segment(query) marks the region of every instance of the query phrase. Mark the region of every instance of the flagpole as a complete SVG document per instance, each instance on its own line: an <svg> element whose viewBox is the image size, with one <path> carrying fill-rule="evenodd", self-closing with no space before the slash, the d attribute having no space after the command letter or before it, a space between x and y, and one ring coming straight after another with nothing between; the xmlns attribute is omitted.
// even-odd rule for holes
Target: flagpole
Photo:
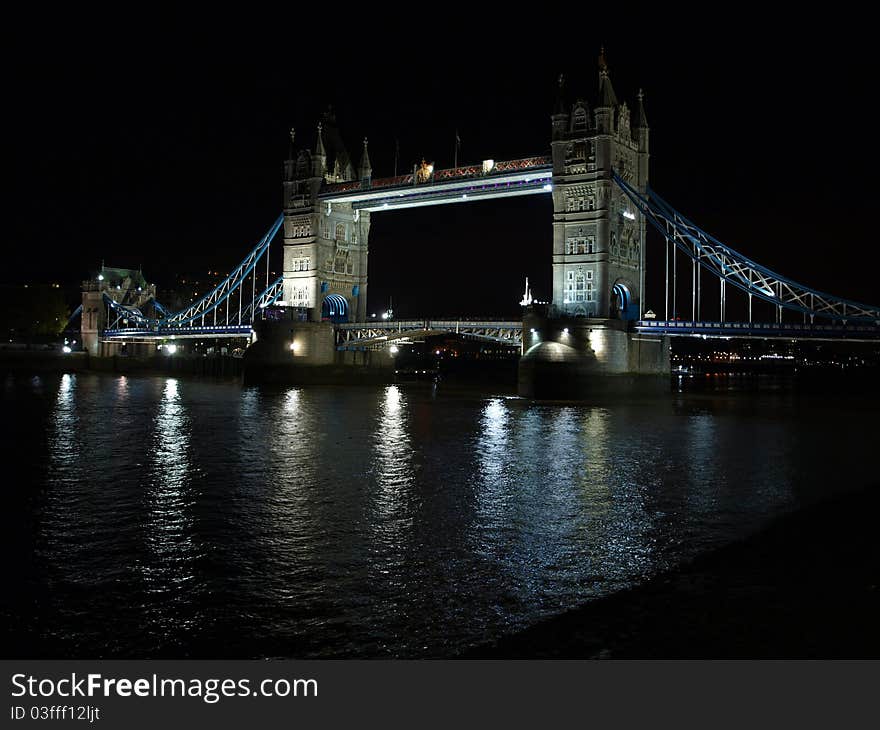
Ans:
<svg viewBox="0 0 880 730"><path fill-rule="evenodd" d="M458 165L458 157L459 137L457 127L455 133L455 142L454 165L454 169L457 169Z"/></svg>

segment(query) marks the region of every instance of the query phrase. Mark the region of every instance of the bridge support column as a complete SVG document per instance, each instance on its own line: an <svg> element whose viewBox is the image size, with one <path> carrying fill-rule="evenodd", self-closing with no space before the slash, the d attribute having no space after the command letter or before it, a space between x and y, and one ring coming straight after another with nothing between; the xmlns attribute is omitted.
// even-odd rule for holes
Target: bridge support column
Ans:
<svg viewBox="0 0 880 730"><path fill-rule="evenodd" d="M588 399L608 394L625 394L646 391L663 391L669 388L669 337L638 334L629 330L624 322L614 319L550 317L539 307L528 307L523 322L523 356L519 363L518 390L520 395L537 399L566 400Z"/></svg>
<svg viewBox="0 0 880 730"><path fill-rule="evenodd" d="M247 382L276 382L296 384L330 384L334 385L388 383L394 380L394 360L386 350L374 352L341 352L336 350L336 330L331 322L306 322L293 319L257 323L257 341L245 351L244 377Z"/></svg>
<svg viewBox="0 0 880 730"><path fill-rule="evenodd" d="M103 293L96 287L92 287L92 290L86 290L82 292L81 339L83 348L91 357L102 355L100 344L101 333L106 327L106 307L103 301Z"/></svg>

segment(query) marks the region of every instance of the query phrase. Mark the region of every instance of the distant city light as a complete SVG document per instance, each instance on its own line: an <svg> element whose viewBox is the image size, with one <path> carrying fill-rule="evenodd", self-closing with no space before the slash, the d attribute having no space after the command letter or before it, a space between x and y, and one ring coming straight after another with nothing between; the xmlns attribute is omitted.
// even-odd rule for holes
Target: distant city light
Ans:
<svg viewBox="0 0 880 730"><path fill-rule="evenodd" d="M169 345L165 345L165 350L169 355L173 355L175 354L177 350L177 346L174 344L167 344Z"/></svg>
<svg viewBox="0 0 880 730"><path fill-rule="evenodd" d="M295 352L297 351L299 347L299 343L297 341L293 341L289 344L289 348L291 352Z"/></svg>
<svg viewBox="0 0 880 730"><path fill-rule="evenodd" d="M531 328L530 331L533 335L534 334L536 333L536 329L535 328Z"/></svg>
<svg viewBox="0 0 880 730"><path fill-rule="evenodd" d="M103 281L104 279L104 278L103 274L99 274L97 277L98 282L99 281Z"/></svg>
<svg viewBox="0 0 880 730"><path fill-rule="evenodd" d="M64 345L62 349L62 351L66 354L68 354L72 352L72 350L70 346Z"/></svg>
<svg viewBox="0 0 880 730"><path fill-rule="evenodd" d="M543 186L543 190L546 191L552 191L552 185L548 183Z"/></svg>
<svg viewBox="0 0 880 730"><path fill-rule="evenodd" d="M392 355L396 355L399 351L399 349L396 345L392 345L389 349L389 350Z"/></svg>
<svg viewBox="0 0 880 730"><path fill-rule="evenodd" d="M569 334L569 330L567 327L563 329L563 334Z"/></svg>

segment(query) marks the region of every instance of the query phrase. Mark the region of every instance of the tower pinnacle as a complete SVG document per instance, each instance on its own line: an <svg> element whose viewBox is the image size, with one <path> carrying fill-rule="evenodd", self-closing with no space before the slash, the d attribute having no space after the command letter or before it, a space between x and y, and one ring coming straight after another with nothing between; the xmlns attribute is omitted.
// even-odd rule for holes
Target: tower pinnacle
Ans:
<svg viewBox="0 0 880 730"><path fill-rule="evenodd" d="M638 99L637 108L636 121L635 128L640 128L647 129L649 125L647 121L643 103L644 97L643 90L640 88L637 95L637 101Z"/></svg>
<svg viewBox="0 0 880 730"><path fill-rule="evenodd" d="M368 152L368 139L365 137L363 141L363 152L359 168L360 178L363 180L371 177L371 163Z"/></svg>

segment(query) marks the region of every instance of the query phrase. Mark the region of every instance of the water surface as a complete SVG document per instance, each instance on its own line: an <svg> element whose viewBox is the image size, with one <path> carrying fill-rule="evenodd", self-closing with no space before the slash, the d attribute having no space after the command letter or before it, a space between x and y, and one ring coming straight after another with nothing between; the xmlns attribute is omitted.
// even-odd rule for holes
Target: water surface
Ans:
<svg viewBox="0 0 880 730"><path fill-rule="evenodd" d="M778 514L872 480L876 402L796 395L790 391L675 393L656 398L622 399L599 406L534 403L517 398L431 391L426 387L246 389L235 383L162 377L68 374L48 377L3 376L4 460L9 476L4 485L3 540L9 568L0 607L6 627L6 656L140 657L168 656L399 657L445 656L641 581L702 551L751 533Z"/></svg>

